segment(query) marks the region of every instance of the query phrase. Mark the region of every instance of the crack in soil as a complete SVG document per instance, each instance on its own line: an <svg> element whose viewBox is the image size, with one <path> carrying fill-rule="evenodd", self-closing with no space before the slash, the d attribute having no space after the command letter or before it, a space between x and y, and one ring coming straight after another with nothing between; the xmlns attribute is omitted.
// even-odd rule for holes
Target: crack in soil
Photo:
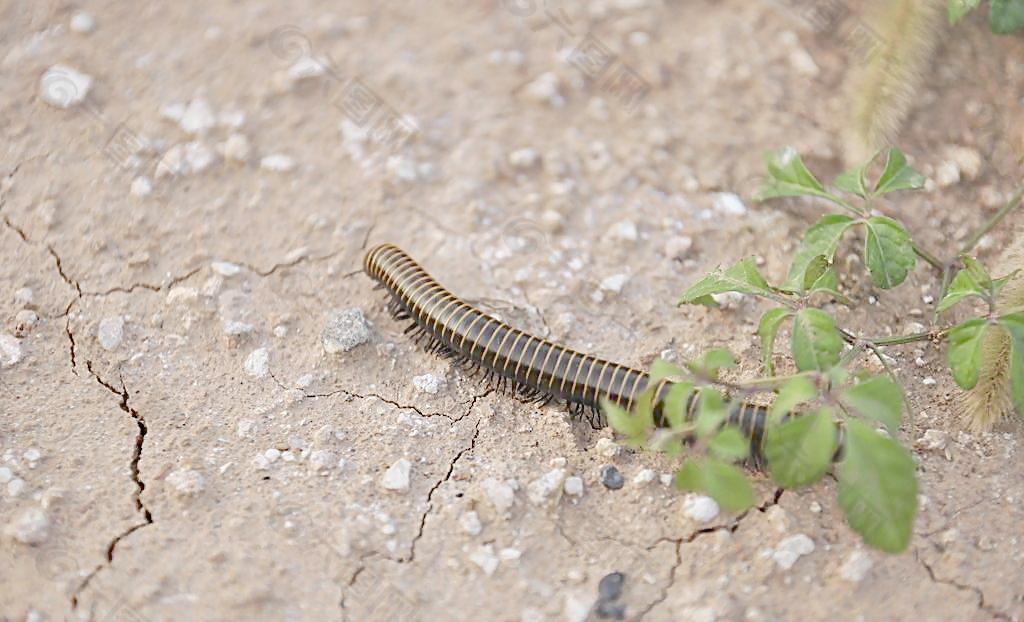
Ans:
<svg viewBox="0 0 1024 622"><path fill-rule="evenodd" d="M107 546L105 564L100 564L80 583L71 596L71 603L72 609L76 609L79 601L79 596L88 586L96 575L104 568L109 567L113 561L115 550L120 541L136 531L154 522L151 512L142 500L142 494L145 489L145 483L141 478L139 471L139 463L141 459L144 442L148 431L144 416L129 405L130 397L122 376L120 380L120 389L102 378L93 368L92 361L86 360L86 367L90 373L99 384L120 398L119 407L135 421L138 431L130 462L131 476L136 488L133 497L136 509L144 517L144 522L134 525L113 538Z"/></svg>
<svg viewBox="0 0 1024 622"><path fill-rule="evenodd" d="M961 583L953 579L939 578L930 564L923 559L920 553L920 549L914 549L914 557L925 570L932 582L951 586L960 591L967 591L972 593L976 596L978 601L977 605L979 609L983 610L994 618L1000 620L1011 621L1011 616L986 603L985 597L983 592L979 587Z"/></svg>
<svg viewBox="0 0 1024 622"><path fill-rule="evenodd" d="M423 536L427 519L430 514L433 510L433 496L440 486L449 480L454 470L456 465L463 456L474 449L479 435L480 429L481 419L477 419L476 423L474 427L474 432L469 445L465 447L456 454L451 461L447 471L443 478L436 483L429 491L426 498L426 502L427 508L421 517L417 533L414 537L410 544L409 556L398 559L398 563L410 563L415 561L416 546L418 542Z"/></svg>
<svg viewBox="0 0 1024 622"><path fill-rule="evenodd" d="M659 538L646 549L650 550L664 542L671 542L675 544L676 560L669 571L668 582L661 590L659 596L650 603L636 616L635 620L640 621L658 605L665 601L675 581L678 570L682 563L682 549L683 545L692 543L702 536L720 531L727 531L734 534L744 519L751 514L749 509L739 515L729 523L698 529L683 538ZM771 499L752 509L764 514L769 508L778 504L784 492L783 488L777 488Z"/></svg>

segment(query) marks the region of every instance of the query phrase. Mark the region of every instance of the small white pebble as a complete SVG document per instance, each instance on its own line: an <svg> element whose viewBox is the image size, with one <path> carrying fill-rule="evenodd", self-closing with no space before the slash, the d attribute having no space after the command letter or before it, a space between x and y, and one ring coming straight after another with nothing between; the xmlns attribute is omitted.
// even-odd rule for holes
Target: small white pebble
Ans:
<svg viewBox="0 0 1024 622"><path fill-rule="evenodd" d="M639 485L645 485L651 483L656 479L657 475L652 469L642 469L633 477L633 483Z"/></svg>
<svg viewBox="0 0 1024 622"><path fill-rule="evenodd" d="M937 382L934 378L929 376L930 377L926 377L922 380L922 384L926 385L927 386L933 386L937 384Z"/></svg>
<svg viewBox="0 0 1024 622"><path fill-rule="evenodd" d="M213 261L211 264L211 269L218 274L227 277L231 277L236 275L241 272L241 267L233 263L222 261Z"/></svg>
<svg viewBox="0 0 1024 622"><path fill-rule="evenodd" d="M272 154L262 157L260 164L261 169L277 172L286 172L291 171L295 166L295 160L289 156L282 154Z"/></svg>
<svg viewBox="0 0 1024 622"><path fill-rule="evenodd" d="M49 534L49 521L44 511L38 508L31 508L21 513L10 523L5 528L5 534L17 542L28 545L37 545L45 542Z"/></svg>
<svg viewBox="0 0 1024 622"><path fill-rule="evenodd" d="M237 133L232 133L226 140L221 147L221 152L225 159L237 162L246 162L250 154L250 145L248 140L245 135Z"/></svg>
<svg viewBox="0 0 1024 622"><path fill-rule="evenodd" d="M541 506L556 502L561 495L563 486L567 475L565 469L557 468L552 470L530 483L527 487L527 496L533 504Z"/></svg>
<svg viewBox="0 0 1024 622"><path fill-rule="evenodd" d="M321 333L322 346L327 354L335 354L349 351L366 342L370 339L370 327L360 308L350 308L345 310L333 311L329 314L326 324Z"/></svg>
<svg viewBox="0 0 1024 622"><path fill-rule="evenodd" d="M540 158L538 153L534 149L526 148L513 151L509 155L509 163L514 167L520 169L529 169L538 164Z"/></svg>
<svg viewBox="0 0 1024 622"><path fill-rule="evenodd" d="M804 534L797 534L782 540L772 554L772 558L780 568L787 570L791 568L800 557L812 553L815 549L815 545L812 539Z"/></svg>
<svg viewBox="0 0 1024 622"><path fill-rule="evenodd" d="M595 451L602 456L606 458L613 458L621 452L621 447L612 440L611 438L602 438L598 439L595 445Z"/></svg>
<svg viewBox="0 0 1024 622"><path fill-rule="evenodd" d="M23 458L27 461L31 463L38 462L41 458L41 452L36 448L30 448L23 453Z"/></svg>
<svg viewBox="0 0 1024 622"><path fill-rule="evenodd" d="M748 210L738 195L731 193L715 193L714 198L714 207L716 211L726 215L744 215Z"/></svg>
<svg viewBox="0 0 1024 622"><path fill-rule="evenodd" d="M468 512L464 513L460 519L460 524L464 532L474 537L482 532L482 524L477 513L473 510Z"/></svg>
<svg viewBox="0 0 1024 622"><path fill-rule="evenodd" d="M421 391L430 394L437 394L441 389L445 383L443 378L428 373L418 376L413 376L413 383L416 388Z"/></svg>
<svg viewBox="0 0 1024 622"><path fill-rule="evenodd" d="M633 242L638 239L639 233L636 224L630 220L626 220L617 223L611 227L605 235L606 238L613 241L628 242Z"/></svg>
<svg viewBox="0 0 1024 622"><path fill-rule="evenodd" d="M264 452L263 456L268 462L272 463L281 457L281 451L275 448L270 448Z"/></svg>
<svg viewBox="0 0 1024 622"><path fill-rule="evenodd" d="M202 474L195 470L186 468L173 471L167 476L165 481L170 485L176 494L183 497L192 497L196 496L202 492L205 486L205 482Z"/></svg>
<svg viewBox="0 0 1024 622"><path fill-rule="evenodd" d="M945 188L958 183L961 177L960 173L960 169L956 162L952 161L945 161L938 166L935 172L935 182L941 188Z"/></svg>
<svg viewBox="0 0 1024 622"><path fill-rule="evenodd" d="M487 544L479 547L472 552L469 556L470 561L471 561L482 569L487 576L492 576L499 566L500 561L498 557L494 554L493 545Z"/></svg>
<svg viewBox="0 0 1024 622"><path fill-rule="evenodd" d="M120 316L105 317L99 322L98 329L98 339L100 344L105 350L112 351L116 349L121 345L124 335L124 319Z"/></svg>
<svg viewBox="0 0 1024 622"><path fill-rule="evenodd" d="M95 21L91 14L84 11L77 11L72 15L69 26L71 31L80 34L90 34L95 28Z"/></svg>
<svg viewBox="0 0 1024 622"><path fill-rule="evenodd" d="M26 482L20 478L16 477L7 483L7 494L11 497L17 497L26 489Z"/></svg>
<svg viewBox="0 0 1024 622"><path fill-rule="evenodd" d="M840 574L843 579L851 582L858 583L864 579L873 566L873 562L870 556L865 552L861 550L855 550L845 560L840 568Z"/></svg>
<svg viewBox="0 0 1024 622"><path fill-rule="evenodd" d="M309 462L311 467L318 471L326 471L337 466L337 458L334 453L328 450L319 449L321 450L315 450L311 453Z"/></svg>
<svg viewBox="0 0 1024 622"><path fill-rule="evenodd" d="M398 492L407 492L410 487L410 478L411 464L408 459L402 458L393 463L385 472L380 481L382 487L386 490Z"/></svg>
<svg viewBox="0 0 1024 622"><path fill-rule="evenodd" d="M34 299L34 293L32 289L28 287L23 287L18 289L15 293L15 300L20 303L26 305L32 303Z"/></svg>
<svg viewBox="0 0 1024 622"><path fill-rule="evenodd" d="M52 66L41 76L39 86L40 98L46 103L58 108L65 109L78 105L86 98L93 84L92 77L66 65L58 64Z"/></svg>
<svg viewBox="0 0 1024 622"><path fill-rule="evenodd" d="M205 134L216 125L216 116L211 106L207 100L201 97L191 100L184 111L179 122L181 129L188 134L199 135Z"/></svg>
<svg viewBox="0 0 1024 622"><path fill-rule="evenodd" d="M147 176L140 176L133 179L130 188L131 195L138 197L142 197L149 196L152 192L152 182Z"/></svg>
<svg viewBox="0 0 1024 622"><path fill-rule="evenodd" d="M269 353L267 348L258 348L250 353L246 359L244 365L245 372L250 376L260 378L264 377L268 374L269 368Z"/></svg>
<svg viewBox="0 0 1024 622"><path fill-rule="evenodd" d="M717 503L710 496L690 494L685 497L683 507L683 514L689 518L698 522L709 522L718 516L720 509Z"/></svg>
<svg viewBox="0 0 1024 622"><path fill-rule="evenodd" d="M0 367L6 368L16 364L22 359L22 350L20 341L13 336L5 333L0 333Z"/></svg>
<svg viewBox="0 0 1024 622"><path fill-rule="evenodd" d="M614 293L620 293L630 278L628 274L615 274L602 280L599 287L603 290Z"/></svg>
<svg viewBox="0 0 1024 622"><path fill-rule="evenodd" d="M0 484L5 484L11 481L13 474L10 468L6 467L0 467Z"/></svg>
<svg viewBox="0 0 1024 622"><path fill-rule="evenodd" d="M236 426L236 434L240 439L248 436L255 430L256 422L250 419L241 419Z"/></svg>
<svg viewBox="0 0 1024 622"><path fill-rule="evenodd" d="M514 503L514 489L506 482L492 478L488 478L483 481L481 485L488 499L499 514L505 514L511 508Z"/></svg>
<svg viewBox="0 0 1024 622"><path fill-rule="evenodd" d="M226 335L235 337L245 335L253 332L255 328L252 324L238 321L226 321L223 325L223 330Z"/></svg>
<svg viewBox="0 0 1024 622"><path fill-rule="evenodd" d="M584 488L584 484L582 478L575 476L571 476L565 479L563 487L564 493L570 496L577 497L583 496Z"/></svg>
<svg viewBox="0 0 1024 622"><path fill-rule="evenodd" d="M818 501L812 501L809 505L809 510L813 513L822 513L822 507Z"/></svg>

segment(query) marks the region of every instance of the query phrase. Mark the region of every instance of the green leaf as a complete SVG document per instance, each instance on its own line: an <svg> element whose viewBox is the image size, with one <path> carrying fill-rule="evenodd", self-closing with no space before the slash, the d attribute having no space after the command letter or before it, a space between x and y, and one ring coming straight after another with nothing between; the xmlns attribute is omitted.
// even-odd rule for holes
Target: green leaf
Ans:
<svg viewBox="0 0 1024 622"><path fill-rule="evenodd" d="M754 502L753 489L742 471L731 465L712 458L706 458L700 461L692 460L685 462L675 476L675 485L679 488L696 492L706 493L714 499L722 509L731 512L740 512L749 508Z"/></svg>
<svg viewBox="0 0 1024 622"><path fill-rule="evenodd" d="M895 191L905 189L918 189L924 186L926 178L921 174L908 165L905 155L898 148L890 148L888 151L884 170L875 185L872 196L880 196Z"/></svg>
<svg viewBox="0 0 1024 622"><path fill-rule="evenodd" d="M750 448L750 442L736 426L727 426L715 434L709 442L708 447L709 451L718 458L728 462L734 462L748 457Z"/></svg>
<svg viewBox="0 0 1024 622"><path fill-rule="evenodd" d="M915 263L915 256L909 234L901 224L890 218L882 216L874 216L864 221L867 231L864 250L864 259L875 285L883 289L889 289L903 282Z"/></svg>
<svg viewBox="0 0 1024 622"><path fill-rule="evenodd" d="M851 419L846 421L846 429L843 460L835 467L838 483L838 501L851 527L862 536L868 544L890 553L898 553L906 548L910 540L917 503L918 486L915 476L915 465L908 453L894 440L879 434L859 420Z"/></svg>
<svg viewBox="0 0 1024 622"><path fill-rule="evenodd" d="M802 292L806 274L808 269L818 256L823 256L831 263L844 232L856 221L852 218L841 214L826 214L806 230L802 238L801 245L794 257L787 276L787 280L783 287L786 291Z"/></svg>
<svg viewBox="0 0 1024 622"><path fill-rule="evenodd" d="M834 266L829 266L807 289L807 294L823 293L827 294L837 301L843 304L850 305L850 300L838 290L839 283L837 274Z"/></svg>
<svg viewBox="0 0 1024 622"><path fill-rule="evenodd" d="M791 350L799 371L825 370L838 363L843 345L843 341L832 317L819 309L807 308L798 312L795 317L792 331Z"/></svg>
<svg viewBox="0 0 1024 622"><path fill-rule="evenodd" d="M778 392L777 396L769 410L768 416L770 427L780 424L785 416L794 410L795 406L813 399L817 394L817 389L811 381L804 377L794 377L784 383Z"/></svg>
<svg viewBox="0 0 1024 622"><path fill-rule="evenodd" d="M895 433L898 428L903 405L903 391L893 380L886 376L874 376L848 388L840 394L840 400L844 405L850 408L862 416L883 423L891 433Z"/></svg>
<svg viewBox="0 0 1024 622"><path fill-rule="evenodd" d="M976 9L981 0L947 0L947 17L950 25L954 25L960 21L966 14L972 10Z"/></svg>
<svg viewBox="0 0 1024 622"><path fill-rule="evenodd" d="M954 379L961 388L968 390L974 387L978 381L981 362L981 355L987 321L983 318L975 318L959 324L949 331L948 336L947 359Z"/></svg>
<svg viewBox="0 0 1024 622"><path fill-rule="evenodd" d="M833 180L833 184L839 189L849 193L855 194L863 198L867 198L868 194L868 190L865 186L865 174L866 170L879 154L876 152L870 159L860 166L843 172Z"/></svg>
<svg viewBox="0 0 1024 622"><path fill-rule="evenodd" d="M715 294L733 291L747 294L768 295L772 294L772 288L758 271L752 258L745 258L724 272L719 268L714 271L692 286L683 294L678 304L696 304L711 305L715 304L711 296Z"/></svg>
<svg viewBox="0 0 1024 622"><path fill-rule="evenodd" d="M671 385L662 403L662 415L672 429L675 430L681 429L686 423L687 408L689 404L689 399L695 386L689 382L676 382Z"/></svg>
<svg viewBox="0 0 1024 622"><path fill-rule="evenodd" d="M796 417L780 426L769 429L766 441L765 452L769 471L773 478L780 486L793 489L809 485L817 481L830 467L837 448L837 429L831 411L825 407L810 413Z"/></svg>
<svg viewBox="0 0 1024 622"><path fill-rule="evenodd" d="M655 385L662 380L668 378L674 378L683 377L687 375L681 368L663 359L659 358L652 363L649 372L648 386Z"/></svg>
<svg viewBox="0 0 1024 622"><path fill-rule="evenodd" d="M643 445L647 431L650 429L642 417L633 415L608 399L601 397L601 409L613 429L627 438L628 444L636 447Z"/></svg>
<svg viewBox="0 0 1024 622"><path fill-rule="evenodd" d="M993 279L992 278L991 285L992 296L998 296L1003 287L1012 279L1020 273L1019 269L999 278Z"/></svg>
<svg viewBox="0 0 1024 622"><path fill-rule="evenodd" d="M773 198L791 196L815 196L829 199L833 198L824 188L820 182L810 173L795 150L789 147L779 149L768 152L765 156L765 160L769 175L757 195L757 200L761 201Z"/></svg>
<svg viewBox="0 0 1024 622"><path fill-rule="evenodd" d="M713 379L717 379L719 370L723 368L733 368L737 362L729 350L719 348L706 351L700 358L687 364L687 367L696 374L704 376Z"/></svg>
<svg viewBox="0 0 1024 622"><path fill-rule="evenodd" d="M1005 315L1000 317L999 322L1009 333L1011 340L1010 357L1010 390L1013 405L1018 415L1024 417L1024 312Z"/></svg>
<svg viewBox="0 0 1024 622"><path fill-rule="evenodd" d="M992 0L990 12L990 28L993 33L1000 34L1009 34L1020 28L1024 27L1024 0Z"/></svg>
<svg viewBox="0 0 1024 622"><path fill-rule="evenodd" d="M988 294L988 285L983 285L978 279L979 275L976 269L966 267L958 272L947 288L947 293L939 303L937 307L937 312L942 312L950 308L965 298L975 296L985 298Z"/></svg>
<svg viewBox="0 0 1024 622"><path fill-rule="evenodd" d="M727 412L723 396L719 391L711 387L702 387L698 393L698 402L695 426L698 438L706 438L717 430L722 422L727 418Z"/></svg>
<svg viewBox="0 0 1024 622"><path fill-rule="evenodd" d="M770 376L774 374L773 363L773 356L774 344L777 334L781 327L782 322L793 315L791 311L785 308L777 308L766 311L761 317L757 331L760 338L761 346L762 360L766 374Z"/></svg>

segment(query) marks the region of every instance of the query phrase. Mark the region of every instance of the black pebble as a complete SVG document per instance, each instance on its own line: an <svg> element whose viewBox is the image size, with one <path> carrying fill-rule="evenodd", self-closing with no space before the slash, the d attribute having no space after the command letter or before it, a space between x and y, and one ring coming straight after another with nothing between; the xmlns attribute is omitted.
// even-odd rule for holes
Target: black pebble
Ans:
<svg viewBox="0 0 1024 622"><path fill-rule="evenodd" d="M602 467L600 472L602 484L607 488L611 490L621 489L624 484L624 479L618 469L613 465L606 465Z"/></svg>
<svg viewBox="0 0 1024 622"><path fill-rule="evenodd" d="M599 582L598 589L600 599L611 601L617 600L621 595L625 579L625 575L620 572L613 572L604 576Z"/></svg>

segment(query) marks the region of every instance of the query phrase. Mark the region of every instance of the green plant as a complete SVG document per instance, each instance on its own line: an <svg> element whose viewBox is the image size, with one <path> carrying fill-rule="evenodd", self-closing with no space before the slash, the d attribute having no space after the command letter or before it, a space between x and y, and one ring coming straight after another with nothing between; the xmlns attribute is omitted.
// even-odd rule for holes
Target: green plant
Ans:
<svg viewBox="0 0 1024 622"><path fill-rule="evenodd" d="M967 390L977 384L984 350L981 346L988 331L1004 331L1009 337L1010 398L1018 412L1024 412L1024 309L996 312L996 298L1015 273L994 279L969 253L979 239L1021 201L1021 191L966 243L956 259L943 262L917 244L901 221L878 213L878 199L893 192L921 188L926 182L898 149L889 148L880 164L878 155L833 179L831 191L813 176L793 149L780 149L766 155L767 177L759 198L810 197L831 203L842 211L823 215L804 232L783 284L770 285L751 259L743 259L728 269L717 269L682 293L680 304L715 305L714 295L731 292L760 297L776 304L762 315L758 329L764 375L748 381L723 381L718 371L736 364L730 352L712 349L699 360L677 367L659 360L651 367L651 383L630 414L610 403L602 404L611 424L631 446L659 451L682 460L675 482L680 488L707 493L728 511L743 511L753 503L753 491L738 463L748 457L748 444L739 429L726 424L728 413L758 395L774 394L762 445L757 448L773 481L785 488L798 488L814 484L831 471L837 481L838 502L851 526L868 544L889 552L901 552L909 543L918 498L914 461L897 440L903 408L903 392L881 353L882 347L928 340L946 340L948 365L957 384ZM849 230L862 232L861 254L872 284L883 290L901 285L920 257L941 275L941 293L935 316L937 323L952 306L974 299L987 303L987 312L951 325L941 325L925 332L889 337L862 337L839 326L832 314L815 304L822 298L853 305L841 289L834 258ZM790 328L789 350L795 373L775 377L773 360L777 335L787 323ZM865 351L877 357L888 374L873 374L855 365ZM671 382L659 410L653 391L664 379Z"/></svg>
<svg viewBox="0 0 1024 622"><path fill-rule="evenodd" d="M991 32L998 34L1008 34L1024 27L1024 0L991 0L989 18ZM947 0L947 16L950 24L955 25L968 13L977 8L982 0Z"/></svg>

